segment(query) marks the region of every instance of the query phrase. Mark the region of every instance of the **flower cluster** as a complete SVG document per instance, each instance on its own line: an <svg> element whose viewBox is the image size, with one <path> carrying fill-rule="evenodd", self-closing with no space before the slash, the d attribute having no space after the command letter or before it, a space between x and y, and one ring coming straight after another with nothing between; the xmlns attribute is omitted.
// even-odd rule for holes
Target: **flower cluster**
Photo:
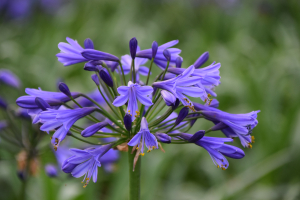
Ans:
<svg viewBox="0 0 300 200"><path fill-rule="evenodd" d="M221 65L215 62L203 68L209 57L209 52L203 53L193 64L186 68L182 68L183 60L179 55L182 50L172 47L179 42L176 40L160 45L155 40L149 49L141 50L135 37L129 41L130 54L119 57L102 51L96 50L91 39L86 39L83 47L71 38L67 38L67 43L59 43L58 47L62 51L56 55L61 63L66 66L84 62L84 70L92 72L91 77L98 91L92 92L93 96L71 91L65 83L59 83L59 92L43 91L39 89L26 89L27 96L19 97L16 102L21 107L27 109L33 119L33 123L40 124L40 129L52 135L51 140L55 150L60 151L60 143L68 136L89 144L90 146L83 150L79 149L71 149L71 156L65 159L61 166L63 171L71 174L76 178L84 176L85 186L89 183L91 178L96 182L98 168L106 161L102 159L115 160L115 155L108 153L116 150L127 151L135 155L133 170L139 156L145 156L145 147L148 152L162 147L162 143L169 144L179 144L194 143L207 151L216 166L224 170L228 168L229 163L226 157L240 159L245 156L244 151L237 147L224 143L233 142L234 137L238 137L244 147L251 148L254 141L252 131L258 122L256 118L259 111L255 111L245 114L230 114L218 109L219 101L210 97L216 97L215 89L220 83L219 69ZM200 130L193 134L188 133L191 127L195 125L198 119L205 119L212 122L213 126L207 130ZM225 137L213 137L207 136L209 132L222 130ZM151 71L153 63L157 65L160 73L154 77ZM93 97L96 93L101 96L101 101ZM98 138L111 138L108 140L99 142ZM149 68L145 66L148 61L150 62ZM76 124L81 119L84 123ZM198 98L201 103L195 102ZM156 81L149 83L150 79Z"/></svg>

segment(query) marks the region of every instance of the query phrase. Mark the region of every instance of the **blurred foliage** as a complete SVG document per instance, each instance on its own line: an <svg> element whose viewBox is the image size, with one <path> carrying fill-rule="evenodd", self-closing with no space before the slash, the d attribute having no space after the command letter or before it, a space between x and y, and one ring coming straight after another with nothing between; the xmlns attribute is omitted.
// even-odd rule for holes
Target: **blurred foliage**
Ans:
<svg viewBox="0 0 300 200"><path fill-rule="evenodd" d="M146 0L120 1L116 0L90 1L66 1L52 14L46 14L37 8L26 18L19 20L10 19L2 13L0 21L0 68L8 68L18 75L23 83L23 87L41 88L45 90L56 90L56 81L60 78L66 82L72 91L89 92L95 88L88 72L83 71L83 64L63 68L54 55L59 52L57 44L69 37L76 39L82 44L85 38L89 37L93 40L97 49L119 56L129 53L128 44L131 37L136 37L142 49L149 48L154 40L161 44L174 39L179 39L180 43L175 47L182 49L183 67L190 66L205 50L210 52L209 62L221 62L222 83L216 90L221 110L234 113L244 113L260 109L258 116L259 123L253 134L257 140L252 149L245 149L246 156L241 160L229 159L230 165L227 171L217 170L206 151L194 145L164 145L166 152L154 151L142 158L142 189L141 194L143 200L159 199L168 200L229 199L255 199L259 200L274 199L300 199L300 159L300 111L299 107L300 97L299 87L300 83L300 2L296 0L258 1L219 0L214 2L195 0L176 1ZM128 194L128 170L126 153L122 153L122 159L117 164L115 174L106 174L100 169L97 184L90 183L87 188L83 189L79 179L72 178L62 172L59 178L51 179L46 176L42 168L38 176L32 178L29 182L26 193L28 199L35 200L43 199L47 200L58 199L70 200L93 199L115 200L126 199ZM5 160L1 154L0 167L0 199L17 199L21 184L16 175L16 160L10 156ZM193 132L211 125L198 120ZM239 141L234 141L235 145L240 146ZM223 136L219 131L215 136Z"/></svg>

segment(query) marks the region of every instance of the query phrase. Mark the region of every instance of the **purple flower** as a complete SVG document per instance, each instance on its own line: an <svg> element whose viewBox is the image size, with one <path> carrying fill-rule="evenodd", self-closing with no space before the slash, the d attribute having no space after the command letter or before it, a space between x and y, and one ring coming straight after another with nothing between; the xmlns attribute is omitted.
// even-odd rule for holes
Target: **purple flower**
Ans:
<svg viewBox="0 0 300 200"><path fill-rule="evenodd" d="M40 130L48 132L55 129L56 128L58 128L53 135L51 141L54 146L55 150L59 145L59 144L66 136L69 130L74 123L78 120L90 114L95 111L95 108L91 107L87 107L89 108L81 108L70 110L59 110L49 109L46 111L41 112L39 118L40 118L40 122L44 124L40 127Z"/></svg>
<svg viewBox="0 0 300 200"><path fill-rule="evenodd" d="M196 111L201 111L205 118L211 121L215 124L219 124L217 123L222 122L228 127L221 130L228 137L239 137L241 144L245 147L251 148L252 147L251 143L252 143L254 138L255 137L251 136L252 130L258 124L257 117L257 113L260 112L259 110L244 114L231 114L220 110L216 108L206 106L196 103L194 103Z"/></svg>
<svg viewBox="0 0 300 200"><path fill-rule="evenodd" d="M240 148L225 144L223 143L226 142L233 142L233 139L229 138L220 138L203 136L201 139L195 142L194 143L199 146L203 147L208 152L212 159L214 163L217 167L222 169L224 170L228 168L229 164L229 163L225 156L236 159L240 159L244 157L245 156L244 152ZM179 136L186 140L190 140L193 136L192 134L182 133Z"/></svg>
<svg viewBox="0 0 300 200"><path fill-rule="evenodd" d="M168 135L164 133L155 133L155 135L158 140L159 141L163 143L171 143L171 137Z"/></svg>
<svg viewBox="0 0 300 200"><path fill-rule="evenodd" d="M136 52L138 44L138 43L135 37L131 39L129 43L129 47L132 60L133 58L134 60L136 56Z"/></svg>
<svg viewBox="0 0 300 200"><path fill-rule="evenodd" d="M166 48L168 50L171 56L170 65L171 66L175 66L176 64L176 58L180 56L179 55L181 52L181 50L176 48L169 48L171 47L177 44L178 44L179 41L178 40L174 40L160 46L157 48L157 52L154 59L154 63L159 67L162 69L165 69L167 64L167 60L165 56L164 57L163 52ZM136 57L146 58L150 60L152 59L152 50L153 48L149 49L143 50L137 52L136 55ZM153 49L156 50L156 48ZM155 44L154 46L156 47Z"/></svg>
<svg viewBox="0 0 300 200"><path fill-rule="evenodd" d="M47 164L45 167L45 171L48 176L51 177L57 177L58 173L57 171L57 167L55 165L51 164Z"/></svg>
<svg viewBox="0 0 300 200"><path fill-rule="evenodd" d="M112 145L113 144L108 144L110 145L105 145L95 148L88 148L84 150L76 149L70 149L74 155L65 161L62 167L62 170L67 173L71 173L75 178L78 178L84 176L83 183L85 180L85 183L83 187L86 187L90 180L93 178L93 182L97 182L98 167L101 167L101 158L111 149Z"/></svg>
<svg viewBox="0 0 300 200"><path fill-rule="evenodd" d="M153 87L161 88L161 89L169 91L171 93L182 102L183 105L188 107L192 110L194 110L194 108L193 103L184 95L187 95L193 97L202 97L205 95L205 91L197 85L200 81L198 77L190 77L191 75L194 71L194 67L190 65L190 67L186 69L178 76L174 78L165 81L157 82L153 83ZM180 68L175 68L178 69L182 69Z"/></svg>
<svg viewBox="0 0 300 200"><path fill-rule="evenodd" d="M55 92L43 91L40 89L36 89L26 88L25 91L29 96L23 96L19 97L16 101L17 105L23 108L32 109L40 108L36 105L35 100L36 99L34 98L39 97L45 100L48 104L52 106L56 105L60 105L64 102L70 101L70 98L68 97L64 94L60 92ZM80 93L76 92L71 92L72 97L75 98L79 97L80 95Z"/></svg>
<svg viewBox="0 0 300 200"><path fill-rule="evenodd" d="M136 117L140 115L138 108L138 101L144 105L146 106L150 106L153 104L151 99L148 96L153 92L153 88L150 86L140 86L139 84L130 82L129 80L128 85L129 86L121 86L117 89L119 94L121 95L116 98L113 103L114 106L118 107L123 105L128 101L127 113L131 114L132 118L132 121L134 121Z"/></svg>
<svg viewBox="0 0 300 200"><path fill-rule="evenodd" d="M109 122L105 120L105 121L94 124L84 129L81 133L82 136L85 137L89 137L93 135L101 129L108 125L109 123Z"/></svg>
<svg viewBox="0 0 300 200"><path fill-rule="evenodd" d="M139 75L147 76L149 71L148 67L144 66L141 65L144 65L148 60L145 58L137 58L139 57L135 58L135 70L137 78L138 81L139 79ZM124 73L124 74L128 74L130 71L131 67L132 59L130 55L125 55L121 57L121 62L123 67ZM140 50L139 45L137 48L137 53ZM118 73L120 73L120 70L117 70Z"/></svg>
<svg viewBox="0 0 300 200"><path fill-rule="evenodd" d="M206 91L205 92L201 99L206 102L208 100L208 96L207 93L208 93L213 96L216 96L216 93L213 92L214 87L219 85L220 83L219 69L221 66L220 62L216 64L213 64L209 66L203 68L195 69L191 75L193 77L197 77L199 81L200 80L197 84L198 88L199 87ZM168 71L175 74L181 74L186 70L183 68L168 68Z"/></svg>
<svg viewBox="0 0 300 200"><path fill-rule="evenodd" d="M196 69L200 68L209 58L209 53L208 52L204 52L195 62L194 64L193 64Z"/></svg>
<svg viewBox="0 0 300 200"><path fill-rule="evenodd" d="M99 92L98 89L96 89L92 92L87 94L87 96L94 100L95 101L102 106L107 106L107 103L106 105L105 101L102 96ZM95 106L94 103L89 100L85 98L80 98L78 101L78 102L82 107L86 107ZM102 92L106 98L107 100L108 98L107 96L101 87L99 88L103 91Z"/></svg>
<svg viewBox="0 0 300 200"><path fill-rule="evenodd" d="M0 107L4 109L8 108L7 107L7 104L5 100L0 97Z"/></svg>
<svg viewBox="0 0 300 200"><path fill-rule="evenodd" d="M20 81L18 77L13 73L9 70L5 69L1 69L0 72L0 82L4 83L5 84L15 88L19 88L20 86Z"/></svg>
<svg viewBox="0 0 300 200"><path fill-rule="evenodd" d="M138 145L138 148L141 148L141 154L143 157L144 153L144 143L148 149L147 153L154 149L157 149L158 147L158 143L156 137L152 134L151 134L149 129L148 128L148 124L144 116L141 121L141 127L139 132L129 141L128 145L130 146L134 146Z"/></svg>
<svg viewBox="0 0 300 200"><path fill-rule="evenodd" d="M118 62L119 60L119 58L111 54L104 52L92 49L85 49L87 50L83 50L81 54L82 54L82 56L88 60L102 60L113 61Z"/></svg>
<svg viewBox="0 0 300 200"><path fill-rule="evenodd" d="M67 66L75 64L82 62L86 62L90 60L82 56L82 54L81 54L84 49L79 45L77 41L67 37L66 39L68 43L61 42L58 44L58 48L62 51L59 53L55 55L58 57L58 61L64 64L64 66ZM93 46L91 43L93 42L89 39L86 39L85 44L86 45L88 45L84 47L87 49Z"/></svg>

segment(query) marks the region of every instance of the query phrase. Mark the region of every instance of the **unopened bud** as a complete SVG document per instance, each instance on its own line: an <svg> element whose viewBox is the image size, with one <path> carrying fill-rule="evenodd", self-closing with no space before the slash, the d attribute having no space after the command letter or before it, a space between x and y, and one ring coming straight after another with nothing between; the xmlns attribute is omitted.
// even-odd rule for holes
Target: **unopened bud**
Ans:
<svg viewBox="0 0 300 200"><path fill-rule="evenodd" d="M156 58L155 57L157 53L158 48L158 44L155 40L152 44L152 58Z"/></svg>
<svg viewBox="0 0 300 200"><path fill-rule="evenodd" d="M158 140L159 141L163 143L171 143L171 137L168 135L164 133L155 133L155 135Z"/></svg>
<svg viewBox="0 0 300 200"><path fill-rule="evenodd" d="M181 57L180 56L176 58L176 68L181 68L182 63L183 61Z"/></svg>
<svg viewBox="0 0 300 200"><path fill-rule="evenodd" d="M201 130L197 132L188 139L188 142L193 143L197 142L198 141L205 135L205 131L203 130Z"/></svg>
<svg viewBox="0 0 300 200"><path fill-rule="evenodd" d="M58 87L59 87L59 90L67 96L71 98L71 96L72 98L71 93L68 87L65 83L61 82Z"/></svg>
<svg viewBox="0 0 300 200"><path fill-rule="evenodd" d="M189 112L189 108L187 107L185 107L181 109L175 122L175 125L177 125L183 121L188 114Z"/></svg>
<svg viewBox="0 0 300 200"><path fill-rule="evenodd" d="M135 59L136 55L136 52L138 43L135 37L134 37L130 40L129 45L131 57L133 59Z"/></svg>
<svg viewBox="0 0 300 200"><path fill-rule="evenodd" d="M171 59L171 54L170 53L166 48L163 52L163 54L167 60L168 61L172 60Z"/></svg>
<svg viewBox="0 0 300 200"><path fill-rule="evenodd" d="M113 87L113 81L111 77L105 70L101 70L99 73L99 74L101 78L109 87Z"/></svg>
<svg viewBox="0 0 300 200"><path fill-rule="evenodd" d="M43 99L39 97L36 97L35 99L35 103L38 107L44 111L48 109L46 108L50 108L50 105Z"/></svg>
<svg viewBox="0 0 300 200"><path fill-rule="evenodd" d="M98 87L100 84L99 79L97 74L92 74L94 75L91 75L92 80L93 80Z"/></svg>
<svg viewBox="0 0 300 200"><path fill-rule="evenodd" d="M124 123L125 127L129 132L131 130L132 126L132 116L130 114L126 113L124 117Z"/></svg>
<svg viewBox="0 0 300 200"><path fill-rule="evenodd" d="M206 52L204 53L196 60L194 64L193 64L196 69L201 67L209 58L209 54L210 53Z"/></svg>
<svg viewBox="0 0 300 200"><path fill-rule="evenodd" d="M94 45L92 40L88 38L84 41L84 45L85 49L94 49Z"/></svg>

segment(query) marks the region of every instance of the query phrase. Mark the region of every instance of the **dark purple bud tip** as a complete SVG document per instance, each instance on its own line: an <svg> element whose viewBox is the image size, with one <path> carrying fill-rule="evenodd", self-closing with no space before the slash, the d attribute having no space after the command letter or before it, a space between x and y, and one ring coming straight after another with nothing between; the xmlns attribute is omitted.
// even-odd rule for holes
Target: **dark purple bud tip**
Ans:
<svg viewBox="0 0 300 200"><path fill-rule="evenodd" d="M183 61L181 57L180 56L176 58L176 68L181 68L182 64Z"/></svg>
<svg viewBox="0 0 300 200"><path fill-rule="evenodd" d="M99 69L98 65L100 65L103 63L100 61L88 61L90 62L85 63L84 68L84 70L89 71L99 71Z"/></svg>
<svg viewBox="0 0 300 200"><path fill-rule="evenodd" d="M78 164L73 164L69 163L66 159L63 163L61 168L63 172L67 173L71 173L73 170L77 165Z"/></svg>
<svg viewBox="0 0 300 200"><path fill-rule="evenodd" d="M189 108L187 107L185 107L181 109L175 122L175 125L177 125L183 121L188 114L189 112Z"/></svg>
<svg viewBox="0 0 300 200"><path fill-rule="evenodd" d="M0 100L0 107L4 109L8 108L7 107L7 104L1 97Z"/></svg>
<svg viewBox="0 0 300 200"><path fill-rule="evenodd" d="M48 109L46 108L50 108L50 105L43 99L39 97L36 97L35 99L35 103L38 107L44 111Z"/></svg>
<svg viewBox="0 0 300 200"><path fill-rule="evenodd" d="M196 132L193 136L188 139L188 142L193 143L197 142L198 141L205 135L205 131L203 130L199 130L201 131Z"/></svg>
<svg viewBox="0 0 300 200"><path fill-rule="evenodd" d="M58 84L60 85L58 86L59 90L67 96L71 98L71 96L72 98L71 93L68 87L65 83L62 82Z"/></svg>
<svg viewBox="0 0 300 200"><path fill-rule="evenodd" d="M221 122L218 123L214 126L211 128L209 129L212 131L222 130L223 129L228 127L225 123Z"/></svg>
<svg viewBox="0 0 300 200"><path fill-rule="evenodd" d="M97 74L92 74L94 75L91 75L92 80L93 80L98 87L100 84L99 79Z"/></svg>
<svg viewBox="0 0 300 200"><path fill-rule="evenodd" d="M179 99L176 99L175 103L176 104L172 105L172 110L174 110L178 107L180 103Z"/></svg>
<svg viewBox="0 0 300 200"><path fill-rule="evenodd" d="M158 140L163 143L171 143L171 137L168 135L164 133L156 133L155 135Z"/></svg>
<svg viewBox="0 0 300 200"><path fill-rule="evenodd" d="M81 135L84 137L89 137L93 135L99 131L101 129L108 125L108 122L104 121L105 122L100 122L92 125L88 127L81 132Z"/></svg>
<svg viewBox="0 0 300 200"><path fill-rule="evenodd" d="M105 70L101 70L99 73L99 74L101 78L109 87L113 87L113 81L111 77Z"/></svg>
<svg viewBox="0 0 300 200"><path fill-rule="evenodd" d="M194 66L196 69L201 67L209 58L209 54L210 53L206 52L204 53L195 61Z"/></svg>
<svg viewBox="0 0 300 200"><path fill-rule="evenodd" d="M132 116L130 114L126 113L124 117L124 123L125 127L129 132L131 130L132 126Z"/></svg>
<svg viewBox="0 0 300 200"><path fill-rule="evenodd" d="M132 59L135 59L136 55L136 52L138 43L135 37L131 39L129 43L130 52Z"/></svg>
<svg viewBox="0 0 300 200"><path fill-rule="evenodd" d="M171 59L171 54L170 53L166 48L163 52L163 54L167 60L168 61L172 60Z"/></svg>
<svg viewBox="0 0 300 200"><path fill-rule="evenodd" d="M88 38L84 41L84 45L85 49L94 49L94 45L92 40Z"/></svg>
<svg viewBox="0 0 300 200"><path fill-rule="evenodd" d="M152 58L156 58L155 57L157 53L158 48L158 44L155 40L152 44Z"/></svg>

